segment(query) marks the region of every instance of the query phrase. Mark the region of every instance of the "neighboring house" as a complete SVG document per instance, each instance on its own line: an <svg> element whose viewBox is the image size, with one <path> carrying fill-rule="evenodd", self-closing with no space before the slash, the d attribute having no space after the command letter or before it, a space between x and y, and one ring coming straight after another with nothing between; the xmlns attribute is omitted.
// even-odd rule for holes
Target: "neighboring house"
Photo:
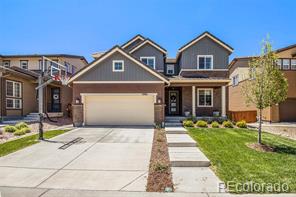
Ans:
<svg viewBox="0 0 296 197"><path fill-rule="evenodd" d="M288 95L287 99L283 102L263 110L263 120L273 122L279 122L296 121L296 44L275 51L279 59L278 64L279 68L281 69L288 81ZM247 105L245 97L242 93L241 89L246 80L249 80L249 63L251 59L256 57L239 57L233 59L229 66L229 77L231 78L231 82L229 86L229 114L232 119L248 119L249 122L256 121L257 110L254 104Z"/></svg>
<svg viewBox="0 0 296 197"><path fill-rule="evenodd" d="M54 54L50 55L46 54L47 55L2 55L0 58L0 111L0 117L9 119L27 115L34 112L38 112L38 107L37 92L35 89L37 86L37 81L41 68L42 56L45 56L59 63L67 66L68 75L72 75L88 64L84 57L80 56L61 54ZM72 100L72 91L70 87L64 86L58 82L53 82L46 87L44 98L45 107L44 108L45 112L52 112L52 115L61 116L66 114L66 110L67 104L71 104ZM46 68L49 64L49 62L45 61Z"/></svg>
<svg viewBox="0 0 296 197"><path fill-rule="evenodd" d="M231 47L208 32L205 32L200 35L179 49L178 53L176 58L168 58L166 50L162 47L153 41L140 35L137 35L121 46L116 46L106 52L93 54L95 60L71 78L70 83L73 88L73 122L77 125L151 125L155 123L159 124L165 122L165 116L211 116L215 115L220 116L226 116L227 105L226 86L230 81L228 77L228 67L229 56L233 50Z"/></svg>

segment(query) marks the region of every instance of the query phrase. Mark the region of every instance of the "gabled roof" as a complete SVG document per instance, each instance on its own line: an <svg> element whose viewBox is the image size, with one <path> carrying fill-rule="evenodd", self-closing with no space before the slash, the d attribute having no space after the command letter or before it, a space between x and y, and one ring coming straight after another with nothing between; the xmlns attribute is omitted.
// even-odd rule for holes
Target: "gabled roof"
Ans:
<svg viewBox="0 0 296 197"><path fill-rule="evenodd" d="M72 82L80 76L87 72L88 71L92 68L96 66L96 65L104 60L113 54L113 53L118 52L120 53L129 59L149 72L153 75L157 77L161 80L167 83L169 83L168 79L163 75L157 72L153 69L146 65L142 62L130 54L123 50L120 46L116 45L97 59L92 62L87 66L82 69L74 75L71 78L68 83L70 83Z"/></svg>
<svg viewBox="0 0 296 197"><path fill-rule="evenodd" d="M292 48L296 48L296 44L292 44L294 45L290 45L286 47L275 50L275 53L277 53L288 50Z"/></svg>
<svg viewBox="0 0 296 197"><path fill-rule="evenodd" d="M123 48L123 49L130 45L131 44L135 41L139 39L143 41L144 39L145 41L145 37L141 36L143 35L138 34L125 43L120 46Z"/></svg>
<svg viewBox="0 0 296 197"><path fill-rule="evenodd" d="M143 46L148 43L153 46L153 47L157 49L163 53L165 54L167 53L166 49L165 49L150 39L148 38L147 38L140 43L130 50L130 53L132 53L137 50L141 48Z"/></svg>
<svg viewBox="0 0 296 197"><path fill-rule="evenodd" d="M28 78L37 79L39 75L38 74L38 73L32 71L26 70L18 67L12 66L14 67L8 67L0 66L0 70L2 70L12 73Z"/></svg>
<svg viewBox="0 0 296 197"><path fill-rule="evenodd" d="M215 42L220 45L231 53L233 52L233 48L216 37L212 34L207 31L205 31L205 32L201 34L186 44L184 45L180 48L178 49L179 53L183 51L197 42L205 37L207 37L214 41Z"/></svg>

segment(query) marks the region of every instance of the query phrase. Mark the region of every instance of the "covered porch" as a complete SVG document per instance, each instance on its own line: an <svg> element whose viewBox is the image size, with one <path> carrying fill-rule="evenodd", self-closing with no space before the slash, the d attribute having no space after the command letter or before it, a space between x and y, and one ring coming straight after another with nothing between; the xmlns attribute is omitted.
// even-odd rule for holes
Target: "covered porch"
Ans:
<svg viewBox="0 0 296 197"><path fill-rule="evenodd" d="M215 116L220 117L226 117L227 103L226 85L228 84L229 80L227 79L218 79L214 80L204 79L196 79L194 80L180 80L172 81L169 87L165 88L165 104L166 102L165 115L168 116L181 116L192 117L190 116L199 117L211 117Z"/></svg>

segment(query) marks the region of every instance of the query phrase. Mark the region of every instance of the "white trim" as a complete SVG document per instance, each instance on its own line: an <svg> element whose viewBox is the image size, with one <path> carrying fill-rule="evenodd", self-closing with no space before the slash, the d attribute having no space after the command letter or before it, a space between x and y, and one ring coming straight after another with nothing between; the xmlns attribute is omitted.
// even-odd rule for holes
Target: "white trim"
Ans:
<svg viewBox="0 0 296 197"><path fill-rule="evenodd" d="M167 64L166 67L166 74L170 75L174 75L175 73L175 65L173 64ZM168 73L168 69L169 71L168 67L171 67L172 65L172 69L169 69L173 71L173 73Z"/></svg>
<svg viewBox="0 0 296 197"><path fill-rule="evenodd" d="M222 46L226 49L231 52L233 52L233 49L232 49L224 44L220 41L215 38L209 34L207 33L204 34L190 43L186 46L180 50L178 51L181 52L188 48L200 40L207 36L208 37Z"/></svg>
<svg viewBox="0 0 296 197"><path fill-rule="evenodd" d="M222 86L221 89L221 101L222 105L221 110L221 115L222 117L226 117L226 86Z"/></svg>
<svg viewBox="0 0 296 197"><path fill-rule="evenodd" d="M134 52L143 46L147 43L148 43L157 49L165 54L167 54L167 52L156 45L155 44L148 40L147 40L143 42L129 52L132 53Z"/></svg>
<svg viewBox="0 0 296 197"><path fill-rule="evenodd" d="M194 116L195 118L196 114L196 86L192 86L192 116Z"/></svg>
<svg viewBox="0 0 296 197"><path fill-rule="evenodd" d="M165 83L162 81L75 81L72 83L77 84L148 84L161 83Z"/></svg>
<svg viewBox="0 0 296 197"><path fill-rule="evenodd" d="M6 107L5 105L6 109L19 109L17 110L22 109L22 99L20 98L6 98ZM7 102L8 104L7 100L9 100L9 99L13 101L13 107L7 107ZM19 108L16 108L16 102L14 101L19 100Z"/></svg>
<svg viewBox="0 0 296 197"><path fill-rule="evenodd" d="M147 59L147 63L148 61L148 59L153 59L153 69L155 70L156 65L155 56L142 56L141 55L140 60L144 63L142 59ZM148 64L146 65L149 66Z"/></svg>
<svg viewBox="0 0 296 197"><path fill-rule="evenodd" d="M154 96L154 103L157 103L157 93L80 93L80 94L82 98L82 103L86 102L85 101L85 96Z"/></svg>
<svg viewBox="0 0 296 197"><path fill-rule="evenodd" d="M209 80L205 79L195 79L181 80L175 79L177 80L171 79L170 78L170 83L228 83L232 80L228 79L213 79Z"/></svg>
<svg viewBox="0 0 296 197"><path fill-rule="evenodd" d="M164 72L164 70L155 70L159 72Z"/></svg>
<svg viewBox="0 0 296 197"><path fill-rule="evenodd" d="M131 40L127 43L122 46L123 50L125 48L134 42L135 40L139 39L143 41L145 39L141 36L139 35L137 36L133 39Z"/></svg>
<svg viewBox="0 0 296 197"><path fill-rule="evenodd" d="M198 88L197 91L197 106L200 107L213 107L213 88ZM200 105L199 102L199 90L210 90L211 92L211 105L210 106L206 105Z"/></svg>
<svg viewBox="0 0 296 197"><path fill-rule="evenodd" d="M122 60L113 60L112 63L112 71L115 72L124 72L124 61ZM117 63L121 63L122 65L122 69L120 70L115 70L115 64Z"/></svg>
<svg viewBox="0 0 296 197"><path fill-rule="evenodd" d="M203 70L208 71L209 70L213 70L213 55L197 55L197 68L196 66L197 70ZM211 68L210 69L204 68L206 69L201 69L199 63L199 58L201 57L205 59L205 63L204 61L205 65L204 65L206 68L206 58L209 58L210 56L211 60Z"/></svg>
<svg viewBox="0 0 296 197"><path fill-rule="evenodd" d="M117 47L115 48L107 54L104 57L100 58L96 61L91 64L86 68L72 77L69 81L68 83L72 82L73 81L80 76L95 66L99 63L101 62L110 56L115 52L119 52L120 53L140 66L152 74L165 82L169 84L169 81L160 75L156 73L149 68L144 64L139 61L136 60L128 55L124 51Z"/></svg>
<svg viewBox="0 0 296 197"><path fill-rule="evenodd" d="M5 93L6 97L9 97L17 98L21 99L22 97L22 83L20 82L15 81L11 80L6 80L5 87ZM12 97L11 95L7 95L7 82L11 82L13 84L12 88L13 93ZM19 84L19 95L21 96L17 97L16 97L15 92L15 84Z"/></svg>
<svg viewBox="0 0 296 197"><path fill-rule="evenodd" d="M178 75L179 75L184 71L229 71L229 69L216 69L214 68L210 70L200 69L181 69Z"/></svg>

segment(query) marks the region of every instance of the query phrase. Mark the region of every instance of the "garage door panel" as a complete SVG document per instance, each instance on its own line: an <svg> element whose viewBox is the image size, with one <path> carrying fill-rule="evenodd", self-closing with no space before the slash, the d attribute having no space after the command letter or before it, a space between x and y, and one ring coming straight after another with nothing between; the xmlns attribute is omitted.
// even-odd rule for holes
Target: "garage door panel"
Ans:
<svg viewBox="0 0 296 197"><path fill-rule="evenodd" d="M135 96L85 96L85 124L88 125L152 125L154 122L154 97L150 95L145 96L141 95Z"/></svg>

